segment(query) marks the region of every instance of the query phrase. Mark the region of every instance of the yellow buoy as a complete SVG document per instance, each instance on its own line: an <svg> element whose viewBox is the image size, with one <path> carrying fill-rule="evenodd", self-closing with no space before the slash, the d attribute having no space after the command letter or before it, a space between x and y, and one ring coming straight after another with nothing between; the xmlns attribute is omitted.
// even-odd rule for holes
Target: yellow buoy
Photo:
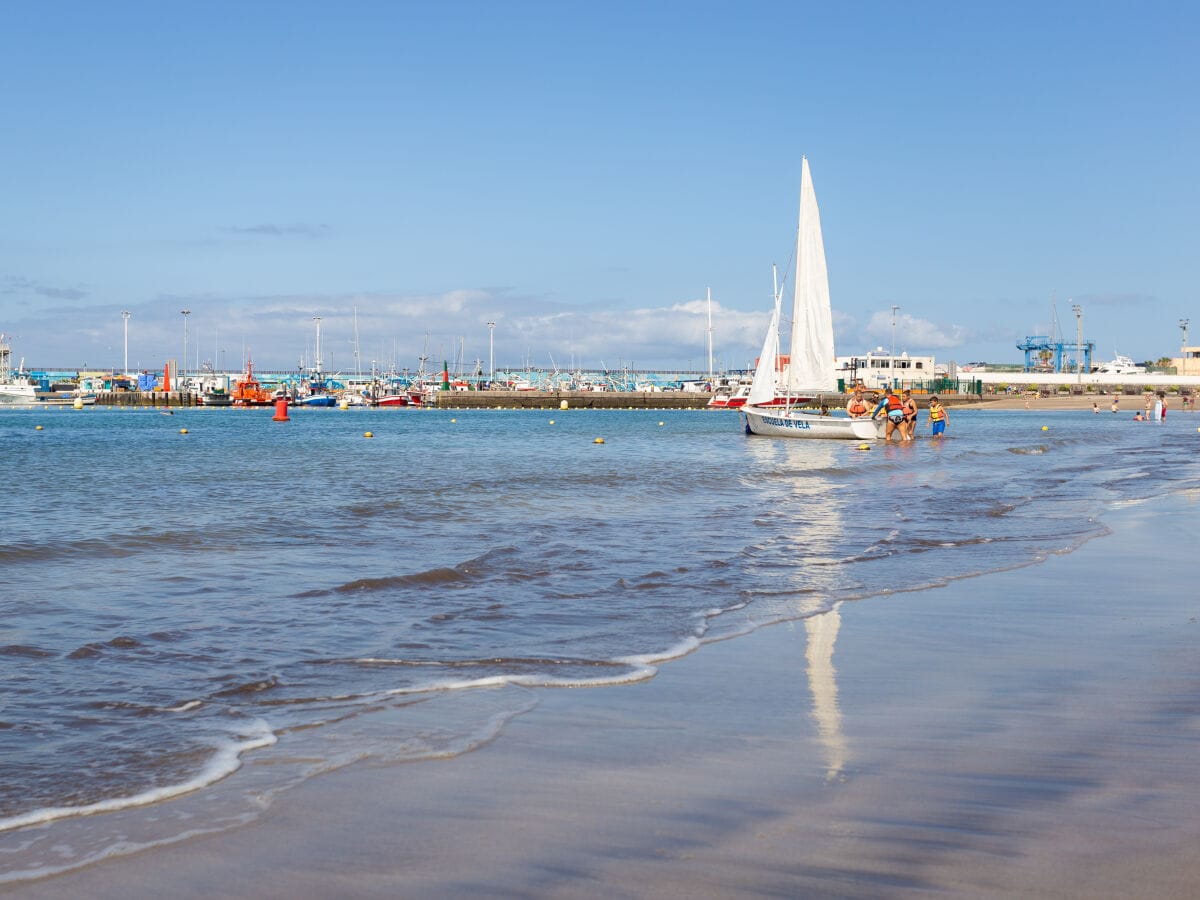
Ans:
<svg viewBox="0 0 1200 900"><path fill-rule="evenodd" d="M364 438L371 438L373 437L373 433L371 431L367 431L363 434Z"/></svg>
<svg viewBox="0 0 1200 900"><path fill-rule="evenodd" d="M555 424L555 420L552 419L548 421L550 425L554 425Z"/></svg>
<svg viewBox="0 0 1200 900"><path fill-rule="evenodd" d="M76 409L82 409L84 405L82 398L76 397L73 403L73 407Z"/></svg>
<svg viewBox="0 0 1200 900"><path fill-rule="evenodd" d="M188 433L188 429L184 428L183 428L178 432L181 434L186 434Z"/></svg>
<svg viewBox="0 0 1200 900"><path fill-rule="evenodd" d="M657 423L660 427L664 425L664 422L660 421Z"/></svg>
<svg viewBox="0 0 1200 900"><path fill-rule="evenodd" d="M451 423L456 423L457 421L457 419L455 418L450 419Z"/></svg>
<svg viewBox="0 0 1200 900"><path fill-rule="evenodd" d="M37 425L35 428L35 430L43 430L43 426L41 425Z"/></svg>
<svg viewBox="0 0 1200 900"><path fill-rule="evenodd" d="M601 444L605 443L604 439L600 437L597 437L594 441L595 444Z"/></svg>
<svg viewBox="0 0 1200 900"><path fill-rule="evenodd" d="M561 400L559 406L560 410L565 410L569 408L568 400Z"/></svg>
<svg viewBox="0 0 1200 900"><path fill-rule="evenodd" d="M861 450L871 450L871 445L864 443L859 445L856 449Z"/></svg>
<svg viewBox="0 0 1200 900"><path fill-rule="evenodd" d="M1046 431L1050 430L1049 429L1049 427L1045 425L1043 425L1041 429L1041 430Z"/></svg>

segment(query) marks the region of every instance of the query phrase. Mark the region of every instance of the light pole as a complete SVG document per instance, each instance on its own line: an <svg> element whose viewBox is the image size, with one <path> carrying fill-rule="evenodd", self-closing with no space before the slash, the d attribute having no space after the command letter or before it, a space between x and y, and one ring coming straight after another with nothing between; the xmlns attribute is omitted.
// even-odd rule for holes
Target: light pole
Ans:
<svg viewBox="0 0 1200 900"><path fill-rule="evenodd" d="M494 337L495 321L488 321L489 335L489 390L494 380Z"/></svg>
<svg viewBox="0 0 1200 900"><path fill-rule="evenodd" d="M129 375L128 358L128 322L131 315L130 311L122 311L121 314L123 318L124 332L124 368L123 375Z"/></svg>
<svg viewBox="0 0 1200 900"><path fill-rule="evenodd" d="M182 371L177 375L181 380L186 369L188 346L188 317L191 311L185 308L180 311L183 318L183 354L181 363Z"/></svg>
<svg viewBox="0 0 1200 900"><path fill-rule="evenodd" d="M895 341L896 315L900 307L897 305L891 305L892 315L892 340L891 353L889 361L889 374L891 378L893 387L895 387L895 377L894 373L895 357Z"/></svg>
<svg viewBox="0 0 1200 900"><path fill-rule="evenodd" d="M320 330L321 317L314 315L313 320L316 324L315 366L315 371L319 377L322 372L321 345L320 339L321 335Z"/></svg>
<svg viewBox="0 0 1200 900"><path fill-rule="evenodd" d="M1081 383L1082 377L1082 353L1083 349L1082 344L1082 310L1081 306L1073 303L1072 308L1077 320L1076 365L1077 363L1077 383Z"/></svg>
<svg viewBox="0 0 1200 900"><path fill-rule="evenodd" d="M1188 331L1189 319L1185 318L1179 319L1179 325L1181 329L1182 336L1181 337L1181 357L1184 348L1187 346L1188 336Z"/></svg>

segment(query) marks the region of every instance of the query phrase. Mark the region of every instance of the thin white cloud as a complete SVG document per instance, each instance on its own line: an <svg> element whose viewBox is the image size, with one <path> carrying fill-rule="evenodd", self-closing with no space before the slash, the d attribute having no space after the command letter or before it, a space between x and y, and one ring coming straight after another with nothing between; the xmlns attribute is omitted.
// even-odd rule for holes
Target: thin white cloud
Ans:
<svg viewBox="0 0 1200 900"><path fill-rule="evenodd" d="M901 312L896 313L894 332L896 351L904 350L914 353L959 347L970 339L970 332L963 326L953 324L942 325ZM865 336L879 345L890 348L893 335L893 322L891 310L874 312L863 330Z"/></svg>
<svg viewBox="0 0 1200 900"><path fill-rule="evenodd" d="M330 226L323 224L295 223L289 224L262 223L249 226L231 226L221 229L227 233L241 235L252 235L274 237L299 237L312 238L323 237L330 233Z"/></svg>

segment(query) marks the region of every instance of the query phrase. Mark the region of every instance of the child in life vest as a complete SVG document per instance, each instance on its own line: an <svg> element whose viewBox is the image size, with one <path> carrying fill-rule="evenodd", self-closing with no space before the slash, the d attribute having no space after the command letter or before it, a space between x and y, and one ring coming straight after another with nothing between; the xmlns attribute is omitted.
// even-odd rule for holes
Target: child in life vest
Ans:
<svg viewBox="0 0 1200 900"><path fill-rule="evenodd" d="M930 398L928 410L932 436L938 436L944 434L947 422L947 414L945 408L941 406L938 397L934 396Z"/></svg>

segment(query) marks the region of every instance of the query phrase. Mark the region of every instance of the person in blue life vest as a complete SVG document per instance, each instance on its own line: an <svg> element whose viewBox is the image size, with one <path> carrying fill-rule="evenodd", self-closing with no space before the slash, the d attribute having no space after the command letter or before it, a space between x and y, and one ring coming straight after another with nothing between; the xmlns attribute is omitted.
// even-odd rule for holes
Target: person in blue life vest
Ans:
<svg viewBox="0 0 1200 900"><path fill-rule="evenodd" d="M893 433L899 433L901 442L905 439L903 426L904 416L904 408L902 399L895 389L889 388L887 394L880 400L872 414L872 419L876 419L881 413L886 411L887 421L885 440L890 441Z"/></svg>
<svg viewBox="0 0 1200 900"><path fill-rule="evenodd" d="M931 435L935 437L944 434L947 422L947 414L945 408L941 406L938 398L934 396L930 398L928 410L931 430Z"/></svg>

